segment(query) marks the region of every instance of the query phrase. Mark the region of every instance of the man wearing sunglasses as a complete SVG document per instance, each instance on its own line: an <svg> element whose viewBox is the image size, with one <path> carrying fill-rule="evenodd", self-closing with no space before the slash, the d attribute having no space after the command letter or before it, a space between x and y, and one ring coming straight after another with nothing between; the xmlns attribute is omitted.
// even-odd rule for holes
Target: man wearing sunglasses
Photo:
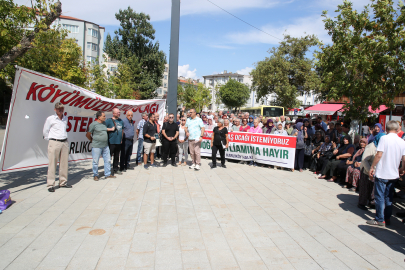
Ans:
<svg viewBox="0 0 405 270"><path fill-rule="evenodd" d="M169 114L168 118L168 122L164 122L162 130L163 140L162 144L163 150L163 167L167 167L167 161L169 153L170 153L171 161L171 165L175 167L177 167L176 163L177 143L177 138L179 134L179 129L178 125L174 122L174 114Z"/></svg>

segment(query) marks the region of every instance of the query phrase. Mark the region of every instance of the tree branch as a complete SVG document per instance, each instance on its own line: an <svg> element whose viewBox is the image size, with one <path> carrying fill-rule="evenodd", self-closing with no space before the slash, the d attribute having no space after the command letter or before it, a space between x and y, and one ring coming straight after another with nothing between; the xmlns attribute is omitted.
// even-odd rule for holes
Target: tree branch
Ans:
<svg viewBox="0 0 405 270"><path fill-rule="evenodd" d="M49 30L49 26L61 15L62 11L62 4L58 1L55 5L53 10L52 10L38 23L33 32L26 36L23 36L19 44L15 46L3 55L1 56L0 61L0 70L4 69L6 66L17 58L25 54L28 50L32 48L31 42L33 41L37 33L41 31L40 24L44 23Z"/></svg>

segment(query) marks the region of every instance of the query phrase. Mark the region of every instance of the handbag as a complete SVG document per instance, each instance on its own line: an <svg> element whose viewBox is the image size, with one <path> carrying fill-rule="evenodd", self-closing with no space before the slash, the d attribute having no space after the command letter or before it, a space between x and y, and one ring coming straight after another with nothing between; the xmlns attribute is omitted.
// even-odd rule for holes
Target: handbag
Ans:
<svg viewBox="0 0 405 270"><path fill-rule="evenodd" d="M0 210L2 210L2 211L8 208L12 203L10 195L10 191L8 190L0 190Z"/></svg>

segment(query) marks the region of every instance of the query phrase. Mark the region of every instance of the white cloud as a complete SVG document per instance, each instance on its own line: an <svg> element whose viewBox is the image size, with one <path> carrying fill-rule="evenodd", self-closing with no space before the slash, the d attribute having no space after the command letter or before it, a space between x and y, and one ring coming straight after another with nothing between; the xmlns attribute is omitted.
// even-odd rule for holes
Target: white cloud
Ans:
<svg viewBox="0 0 405 270"><path fill-rule="evenodd" d="M244 75L249 75L250 73L253 69L252 67L246 67L246 68L239 70L236 71L236 73Z"/></svg>
<svg viewBox="0 0 405 270"><path fill-rule="evenodd" d="M178 69L178 76L181 76L187 78L197 79L197 73L196 75L197 69L191 70L189 64L185 64L187 65L179 66Z"/></svg>
<svg viewBox="0 0 405 270"><path fill-rule="evenodd" d="M226 45L207 45L212 48L225 49L232 50L230 49L235 49L235 47Z"/></svg>
<svg viewBox="0 0 405 270"><path fill-rule="evenodd" d="M126 9L129 5L138 13L142 12L150 15L152 21L158 21L170 19L171 15L171 0L131 0L109 1L104 1L100 5L100 1L92 0L69 0L63 1L62 9L64 15L78 18L98 24L102 26L109 25L120 25L115 17L115 13L120 9ZM249 8L269 8L283 2L280 0L241 0L237 1L231 0L212 0L215 4L231 12L238 10L245 10ZM205 0L181 0L181 15L199 14L206 13L224 13L222 10ZM26 0L14 0L17 4L30 6L30 1Z"/></svg>
<svg viewBox="0 0 405 270"><path fill-rule="evenodd" d="M294 37L299 37L307 35L314 34L322 41L325 43L330 43L330 38L324 28L323 18L320 16L311 16L313 17L299 18L292 24L281 26L267 25L260 28L267 33L256 30L252 30L247 32L243 32L231 33L226 36L230 43L245 44L263 43L266 44L277 44L283 39L283 35L288 34ZM267 35L271 34L272 36Z"/></svg>

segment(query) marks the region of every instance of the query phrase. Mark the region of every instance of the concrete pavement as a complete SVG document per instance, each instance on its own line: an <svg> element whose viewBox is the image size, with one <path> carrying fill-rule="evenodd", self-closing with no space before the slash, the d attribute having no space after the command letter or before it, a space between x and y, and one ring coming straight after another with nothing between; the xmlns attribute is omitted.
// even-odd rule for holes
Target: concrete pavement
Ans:
<svg viewBox="0 0 405 270"><path fill-rule="evenodd" d="M375 213L362 211L356 207L358 196L336 184L317 179L308 172L301 173L228 163L228 169L218 168L211 171L208 159L202 159L202 171L191 170L187 167L169 167L146 170L141 167L129 171L115 179L92 181L90 162L70 165L69 183L73 184L73 189L57 189L55 193L49 193L46 188L46 169L40 169L0 175L0 189L11 189L14 204L0 215L0 269L400 269L404 268L405 226L395 218L390 228L377 228L366 225L365 221L373 217ZM404 203L401 199L395 209L403 208Z"/></svg>

